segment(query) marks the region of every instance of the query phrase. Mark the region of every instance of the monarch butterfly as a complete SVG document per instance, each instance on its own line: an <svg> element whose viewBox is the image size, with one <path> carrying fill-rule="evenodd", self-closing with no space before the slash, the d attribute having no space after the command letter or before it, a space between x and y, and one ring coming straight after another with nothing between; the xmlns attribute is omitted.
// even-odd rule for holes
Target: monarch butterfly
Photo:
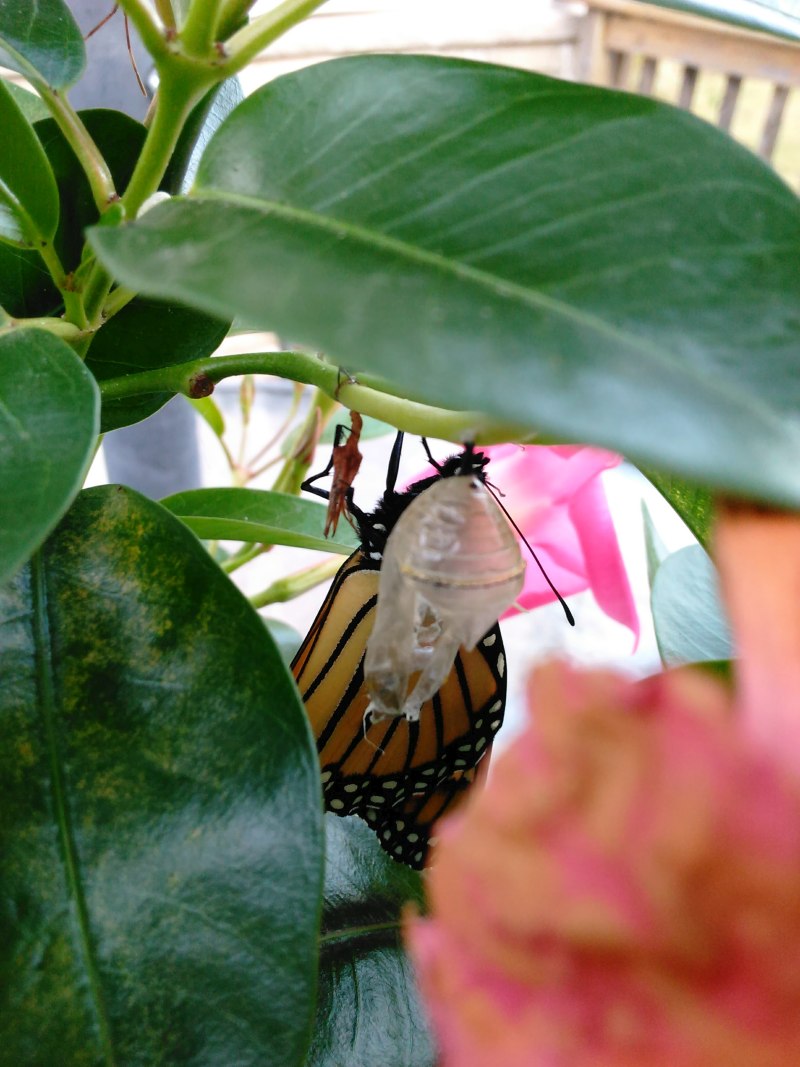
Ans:
<svg viewBox="0 0 800 1067"><path fill-rule="evenodd" d="M431 822L463 797L503 720L506 694L505 655L499 628L495 622L471 650L459 649L441 686L425 701L417 720L401 715L379 721L364 719L370 702L364 675L365 648L374 623L381 565L390 533L407 508L435 483L467 472L483 482L487 457L470 449L438 466L436 475L419 480L402 492L394 491L403 436L399 433L391 456L385 493L373 512L366 514L354 505L351 487L346 492L347 506L357 525L362 544L341 567L308 634L291 664L317 741L326 809L340 815L359 814L374 829L383 848L395 859L419 869L425 863ZM325 492L306 483L304 487L325 498Z"/></svg>

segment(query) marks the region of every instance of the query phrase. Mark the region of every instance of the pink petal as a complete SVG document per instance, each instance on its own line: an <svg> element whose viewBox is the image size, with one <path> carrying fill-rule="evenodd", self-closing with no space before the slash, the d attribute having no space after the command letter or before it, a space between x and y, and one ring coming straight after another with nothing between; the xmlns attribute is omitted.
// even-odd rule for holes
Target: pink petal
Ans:
<svg viewBox="0 0 800 1067"><path fill-rule="evenodd" d="M715 536L716 555L727 605L736 639L738 655L737 674L741 709L750 734L782 761L786 761L796 773L800 773L800 515L730 505L721 509Z"/></svg>
<svg viewBox="0 0 800 1067"><path fill-rule="evenodd" d="M631 630L638 644L639 622L634 599L603 487L598 479L590 482L572 498L569 507L574 526L580 539L585 561L588 584L599 606L606 614Z"/></svg>

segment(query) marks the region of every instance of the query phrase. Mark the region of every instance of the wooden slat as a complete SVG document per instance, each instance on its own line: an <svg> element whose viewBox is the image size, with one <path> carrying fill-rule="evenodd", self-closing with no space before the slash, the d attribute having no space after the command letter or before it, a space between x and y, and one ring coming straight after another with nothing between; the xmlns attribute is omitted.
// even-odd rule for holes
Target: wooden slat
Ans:
<svg viewBox="0 0 800 1067"><path fill-rule="evenodd" d="M652 92L657 72L657 60L652 57L645 57L642 64L639 81L638 92L643 95L650 95Z"/></svg>
<svg viewBox="0 0 800 1067"><path fill-rule="evenodd" d="M607 56L603 42L605 22L605 16L600 12L590 10L578 23L576 47L574 63L574 75L577 81L604 83L607 77Z"/></svg>
<svg viewBox="0 0 800 1067"><path fill-rule="evenodd" d="M630 54L616 51L609 52L610 73L609 82L612 87L622 89L626 88L628 82L630 67Z"/></svg>
<svg viewBox="0 0 800 1067"><path fill-rule="evenodd" d="M753 30L737 24L714 20L699 14L695 15L669 7L642 4L636 0L583 0L588 9L603 14L620 14L630 17L639 17L644 10L648 18L654 21L686 26L693 29L708 27L711 23L719 36L736 37L757 41L789 43L786 38L777 37L766 31Z"/></svg>
<svg viewBox="0 0 800 1067"><path fill-rule="evenodd" d="M721 35L717 29L701 25L697 28L653 20L649 17L624 17L614 14L606 16L605 45L608 50L672 60L704 70L757 78L792 86L800 86L800 47L756 35L751 38Z"/></svg>
<svg viewBox="0 0 800 1067"><path fill-rule="evenodd" d="M790 89L784 85L777 84L774 88L770 106L762 132L759 148L759 153L766 159L771 159L780 129L781 121Z"/></svg>
<svg viewBox="0 0 800 1067"><path fill-rule="evenodd" d="M684 67L681 87L678 100L678 105L683 108L689 110L691 106L696 86L698 74L698 67L691 65L687 65Z"/></svg>
<svg viewBox="0 0 800 1067"><path fill-rule="evenodd" d="M738 98L742 82L742 77L733 74L728 76L724 96L721 105L717 121L717 125L723 130L727 132L730 128Z"/></svg>

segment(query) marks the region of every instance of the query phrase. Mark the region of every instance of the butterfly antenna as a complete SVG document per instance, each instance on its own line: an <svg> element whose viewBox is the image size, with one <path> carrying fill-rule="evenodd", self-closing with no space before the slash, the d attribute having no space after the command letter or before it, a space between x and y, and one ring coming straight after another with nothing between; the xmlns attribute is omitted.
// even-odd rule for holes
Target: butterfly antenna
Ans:
<svg viewBox="0 0 800 1067"><path fill-rule="evenodd" d="M495 492L487 484L487 488L519 537L526 546L547 584L559 602L564 612L569 625L575 626L575 619L563 596L559 593L552 581L547 574L531 545Z"/></svg>

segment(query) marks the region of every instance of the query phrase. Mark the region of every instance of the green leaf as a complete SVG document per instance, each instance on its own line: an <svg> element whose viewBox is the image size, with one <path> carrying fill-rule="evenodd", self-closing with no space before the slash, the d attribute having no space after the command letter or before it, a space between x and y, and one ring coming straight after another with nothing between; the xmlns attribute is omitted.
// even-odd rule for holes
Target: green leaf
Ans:
<svg viewBox="0 0 800 1067"><path fill-rule="evenodd" d="M41 330L20 330L0 336L0 550L0 586L25 562L55 526L82 485L93 456L99 425L99 397L96 385L78 357L63 341Z"/></svg>
<svg viewBox="0 0 800 1067"><path fill-rule="evenodd" d="M225 433L225 423L223 415L219 407L214 401L212 397L205 397L203 398L193 399L189 398L189 402L194 409L204 420L209 426L214 434L220 439Z"/></svg>
<svg viewBox="0 0 800 1067"><path fill-rule="evenodd" d="M436 1057L426 1020L416 989L412 967L402 947L400 932L402 910L409 901L421 909L423 901L420 875L386 857L371 830L358 818L326 815L327 850L319 984L316 1023L306 1067L433 1067Z"/></svg>
<svg viewBox="0 0 800 1067"><path fill-rule="evenodd" d="M796 0L643 0L644 3L706 17L742 26L752 30L763 31L795 40L800 40L800 6Z"/></svg>
<svg viewBox="0 0 800 1067"><path fill-rule="evenodd" d="M675 510L701 545L707 548L710 540L714 515L714 494L703 487L688 483L680 479L652 469L643 469L642 472Z"/></svg>
<svg viewBox="0 0 800 1067"><path fill-rule="evenodd" d="M52 281L38 252L28 251L0 242L0 303L11 316L20 318L44 316L58 311L62 305L61 296Z"/></svg>
<svg viewBox="0 0 800 1067"><path fill-rule="evenodd" d="M657 572L661 564L670 554L662 540L659 534L647 504L642 500L641 504L648 582L651 590Z"/></svg>
<svg viewBox="0 0 800 1067"><path fill-rule="evenodd" d="M67 5L61 0L4 0L0 6L0 64L23 74L34 83L43 83L57 89L63 89L74 83L85 69L86 57L82 34Z"/></svg>
<svg viewBox="0 0 800 1067"><path fill-rule="evenodd" d="M93 231L89 238L107 267L131 287L164 293L218 314L235 315L324 352L350 369L376 371L408 396L444 406L477 410L557 437L597 443L687 479L778 502L800 505L797 350L800 343L800 202L764 163L696 117L656 101L516 70L433 57L377 56L334 60L273 81L242 103L211 141L194 186L198 201L164 203L127 228Z"/></svg>
<svg viewBox="0 0 800 1067"><path fill-rule="evenodd" d="M268 618L262 616L262 620L285 663L290 665L303 640L302 635L291 626L280 620Z"/></svg>
<svg viewBox="0 0 800 1067"><path fill-rule="evenodd" d="M370 416L362 416L362 427L359 439L366 440L376 438L396 433L395 428L389 424ZM337 425L344 425L349 431L350 425L350 416L346 411L342 411L335 419L328 423L319 440L320 445L332 445L334 441Z"/></svg>
<svg viewBox="0 0 800 1067"><path fill-rule="evenodd" d="M733 658L730 632L720 600L717 573L708 555L699 545L691 545L674 553L661 563L655 576L652 589L652 611L658 647L662 660L667 667L693 662L727 660Z"/></svg>
<svg viewBox="0 0 800 1067"><path fill-rule="evenodd" d="M61 213L54 243L61 262L68 271L76 269L81 261L85 228L98 220L98 214L91 189L81 166L54 120L49 119L35 123L36 133L42 143L55 176L60 200L66 207ZM58 314L62 306L62 300L39 255L0 243L0 303L16 318ZM108 163L117 188L124 188L129 180L146 134L144 126L124 114L108 110L90 110L79 113L85 126Z"/></svg>
<svg viewBox="0 0 800 1067"><path fill-rule="evenodd" d="M90 184L78 159L53 118L35 124L36 134L41 141L55 175L61 202L66 206L61 218L55 241L59 257L66 270L73 270L80 264L84 245L85 229L99 219ZM146 131L143 125L121 112L108 109L88 109L78 114L109 167L117 190L124 189L128 184L145 139Z"/></svg>
<svg viewBox="0 0 800 1067"><path fill-rule="evenodd" d="M348 523L340 523L334 536L326 539L323 534L327 509L325 505L284 493L243 488L217 488L185 491L166 498L161 502L176 515L199 537L212 540L225 539L300 547L343 554L350 554L359 542Z"/></svg>
<svg viewBox="0 0 800 1067"><path fill-rule="evenodd" d="M0 127L7 145L13 145L13 149L0 152L0 236L18 243L32 244L51 241L55 233L59 217L58 191L52 170L41 144L28 120L4 81L0 78ZM14 226L9 230L3 223L3 205L10 210Z"/></svg>
<svg viewBox="0 0 800 1067"><path fill-rule="evenodd" d="M232 78L211 89L195 107L183 127L160 188L173 194L187 192L194 180L201 157L211 138L223 121L244 98L241 86L237 78Z"/></svg>
<svg viewBox="0 0 800 1067"><path fill-rule="evenodd" d="M5 87L11 94L19 108L30 123L38 121L49 117L49 112L47 107L39 96L25 88L9 80L2 80Z"/></svg>
<svg viewBox="0 0 800 1067"><path fill-rule="evenodd" d="M3 992L0 1037L3 1064L96 1065L256 1064L277 1067L302 1064L313 1007L323 850L319 772L315 748L292 680L261 621L192 535L160 506L123 487L105 486L83 492L32 566L4 590L0 612L0 727L0 857L4 905L0 912L0 972Z"/></svg>
<svg viewBox="0 0 800 1067"><path fill-rule="evenodd" d="M97 332L87 355L86 364L99 381L180 363L211 355L226 335L229 323L184 306L137 297L112 318ZM101 424L104 432L142 420L155 412L173 396L173 392L168 390L155 393L141 394L103 402Z"/></svg>

